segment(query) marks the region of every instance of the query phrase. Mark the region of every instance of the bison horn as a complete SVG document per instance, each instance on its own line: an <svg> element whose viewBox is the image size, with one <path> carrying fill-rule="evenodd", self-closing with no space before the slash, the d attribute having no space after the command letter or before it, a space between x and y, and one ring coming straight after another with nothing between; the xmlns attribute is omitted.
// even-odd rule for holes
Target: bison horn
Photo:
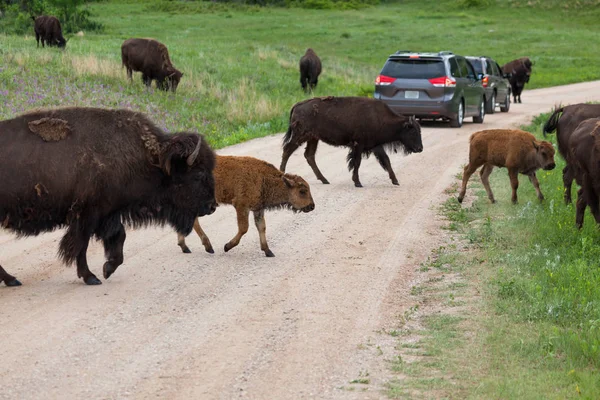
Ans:
<svg viewBox="0 0 600 400"><path fill-rule="evenodd" d="M188 166L190 166L191 167L194 163L199 153L202 141L202 137L200 136L198 136L198 142L193 152L188 156L187 161Z"/></svg>

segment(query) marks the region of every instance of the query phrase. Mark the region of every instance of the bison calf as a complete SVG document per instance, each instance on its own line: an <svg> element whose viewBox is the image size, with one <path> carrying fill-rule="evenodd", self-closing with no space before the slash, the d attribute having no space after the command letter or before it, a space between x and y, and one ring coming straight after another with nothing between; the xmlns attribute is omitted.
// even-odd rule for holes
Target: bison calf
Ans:
<svg viewBox="0 0 600 400"><path fill-rule="evenodd" d="M243 235L247 232L249 225L248 220L250 211L253 212L255 224L259 232L261 248L269 258L275 256L268 246L266 238L266 225L264 217L264 210L283 208L289 208L296 212L300 211L309 212L315 208L308 183L299 176L283 173L267 162L251 157L216 156L216 165L214 170L215 186L215 197L218 204L230 204L234 206L237 214L238 232L224 247L225 253L238 245ZM210 253L214 252L209 239L201 227L197 219L194 224L194 229L201 239L206 251ZM178 244L184 253L191 253L186 244L184 235L178 233Z"/></svg>
<svg viewBox="0 0 600 400"><path fill-rule="evenodd" d="M356 187L362 187L358 173L362 157L369 157L372 152L381 165L388 173L393 185L399 185L384 147L396 152L401 149L406 153L421 152L423 149L420 126L414 117L407 117L395 114L386 104L377 100L360 97L320 97L297 103L291 108L289 126L283 141L283 153L280 169L284 172L290 155L302 144L307 142L304 156L318 179L325 184L329 183L319 170L315 160L315 156L319 140L331 145L349 147L350 151L347 157L348 167L353 173L353 181Z"/></svg>
<svg viewBox="0 0 600 400"><path fill-rule="evenodd" d="M318 82L318 78L321 72L322 67L320 58L317 55L312 48L308 48L303 56L301 57L299 65L300 67L300 79L301 85L305 92L309 90L313 90L316 86Z"/></svg>
<svg viewBox="0 0 600 400"><path fill-rule="evenodd" d="M37 17L31 17L34 21L34 29L38 48L41 39L42 47L45 47L45 43L49 46L56 46L60 48L65 48L67 42L63 36L60 22L55 16L41 16Z"/></svg>
<svg viewBox="0 0 600 400"><path fill-rule="evenodd" d="M132 71L138 71L142 72L142 81L147 87L151 86L152 80L156 80L158 89L167 91L170 89L175 93L183 73L178 70L172 65L167 48L164 44L152 39L145 39L133 38L125 41L122 45L122 64L126 68L129 79L132 79Z"/></svg>
<svg viewBox="0 0 600 400"><path fill-rule="evenodd" d="M480 131L473 134L470 138L469 164L464 168L462 187L457 200L462 203L466 191L467 183L470 177L479 167L483 166L480 172L481 179L489 198L493 204L495 200L489 182L489 176L495 166L507 168L512 188L512 202L517 204L518 173L527 175L535 188L539 199L544 200L535 172L537 169L552 170L555 166L554 155L555 151L551 143L544 141L539 141L530 133L519 130L498 129Z"/></svg>

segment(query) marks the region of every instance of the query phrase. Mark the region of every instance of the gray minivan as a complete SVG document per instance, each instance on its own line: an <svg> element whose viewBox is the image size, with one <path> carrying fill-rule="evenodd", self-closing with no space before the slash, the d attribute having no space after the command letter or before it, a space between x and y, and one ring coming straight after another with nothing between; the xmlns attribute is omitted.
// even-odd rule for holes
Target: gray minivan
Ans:
<svg viewBox="0 0 600 400"><path fill-rule="evenodd" d="M389 56L376 80L374 98L383 101L398 114L407 115L413 115L420 119L449 120L452 127L461 127L465 117L473 117L473 123L483 123L485 112L485 95L480 76L477 75L472 65L466 58L447 51L442 51L438 53L419 53L401 50Z"/></svg>

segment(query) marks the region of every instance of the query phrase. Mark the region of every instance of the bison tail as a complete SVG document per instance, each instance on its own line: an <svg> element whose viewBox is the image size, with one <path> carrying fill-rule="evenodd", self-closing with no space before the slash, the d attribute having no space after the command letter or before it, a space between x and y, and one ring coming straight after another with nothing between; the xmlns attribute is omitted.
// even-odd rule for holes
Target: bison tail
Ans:
<svg viewBox="0 0 600 400"><path fill-rule="evenodd" d="M543 131L544 137L548 133L552 133L556 131L561 114L563 112L564 108L565 107L557 107L546 123L544 124Z"/></svg>
<svg viewBox="0 0 600 400"><path fill-rule="evenodd" d="M283 146L284 146L290 143L293 135L292 128L292 117L294 110L295 106L294 105L290 111L289 122L288 129L283 139Z"/></svg>

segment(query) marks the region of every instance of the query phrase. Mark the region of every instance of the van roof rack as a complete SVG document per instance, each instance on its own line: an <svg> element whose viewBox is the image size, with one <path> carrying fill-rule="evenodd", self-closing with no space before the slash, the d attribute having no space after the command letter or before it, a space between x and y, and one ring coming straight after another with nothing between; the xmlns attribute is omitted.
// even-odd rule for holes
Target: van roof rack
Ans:
<svg viewBox="0 0 600 400"><path fill-rule="evenodd" d="M438 54L441 55L454 55L454 53L450 51L439 51Z"/></svg>

